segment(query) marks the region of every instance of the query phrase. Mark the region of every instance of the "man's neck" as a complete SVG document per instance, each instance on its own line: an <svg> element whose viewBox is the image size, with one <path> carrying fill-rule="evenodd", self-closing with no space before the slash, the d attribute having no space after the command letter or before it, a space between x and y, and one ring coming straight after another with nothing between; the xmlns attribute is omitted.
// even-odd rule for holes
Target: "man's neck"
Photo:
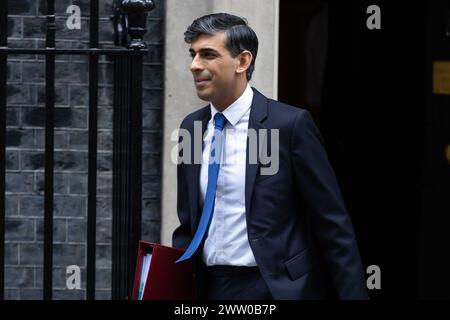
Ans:
<svg viewBox="0 0 450 320"><path fill-rule="evenodd" d="M216 102L218 103L212 102L217 111L222 112L226 109L242 96L242 95L246 89L247 88L248 82L245 82L244 84L239 87L239 90L235 90L236 94L230 97L227 101L221 103L219 102Z"/></svg>

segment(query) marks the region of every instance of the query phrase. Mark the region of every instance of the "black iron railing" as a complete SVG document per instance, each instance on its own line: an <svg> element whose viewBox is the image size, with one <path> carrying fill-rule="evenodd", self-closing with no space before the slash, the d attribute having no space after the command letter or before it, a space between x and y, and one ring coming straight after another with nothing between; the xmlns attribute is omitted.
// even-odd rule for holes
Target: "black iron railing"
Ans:
<svg viewBox="0 0 450 320"><path fill-rule="evenodd" d="M98 0L90 0L90 34L89 49L55 49L55 19L54 0L47 0L46 49L28 49L8 48L7 33L8 7L7 3L0 6L0 74L6 75L8 55L25 54L38 54L45 55L45 120L45 171L43 289L44 299L52 299L53 243L53 189L54 145L55 67L55 55L85 55L89 57L89 132L88 155L88 196L87 241L86 299L95 299L96 215L97 135L98 71L99 55L114 56L114 104L113 127L113 200L112 265L112 299L125 299L130 298L137 244L140 237L141 220L142 128L142 77L143 55L147 52L143 37L146 31L147 13L155 7L151 0L118 0L114 2L113 26L116 32L116 45L122 45L126 42L126 48L98 49L99 9ZM0 81L0 263L0 299L4 298L5 214L5 151L7 88L6 76L1 76Z"/></svg>

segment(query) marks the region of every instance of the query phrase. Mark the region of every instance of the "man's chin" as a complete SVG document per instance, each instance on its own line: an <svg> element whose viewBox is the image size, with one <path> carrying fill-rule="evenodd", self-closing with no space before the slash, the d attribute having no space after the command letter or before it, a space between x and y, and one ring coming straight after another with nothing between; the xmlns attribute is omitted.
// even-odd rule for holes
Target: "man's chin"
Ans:
<svg viewBox="0 0 450 320"><path fill-rule="evenodd" d="M210 95L204 92L198 91L197 90L197 95L201 100L206 101L211 101L211 99Z"/></svg>

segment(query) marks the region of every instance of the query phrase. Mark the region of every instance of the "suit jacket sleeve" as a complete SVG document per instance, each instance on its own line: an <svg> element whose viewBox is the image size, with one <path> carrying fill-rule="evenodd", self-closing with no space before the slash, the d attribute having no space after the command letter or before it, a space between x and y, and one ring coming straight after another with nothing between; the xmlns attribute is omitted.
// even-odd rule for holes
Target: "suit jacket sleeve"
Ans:
<svg viewBox="0 0 450 320"><path fill-rule="evenodd" d="M357 244L350 217L346 210L334 173L329 163L328 158L323 146L321 136L308 111L303 110L295 117L291 140L291 146L294 170L297 185L307 206L313 231L317 240L320 251L325 261L327 270L340 299L367 299L367 293L364 274Z"/></svg>
<svg viewBox="0 0 450 320"><path fill-rule="evenodd" d="M172 238L172 243L173 247L180 248L184 249L187 248L192 238L191 233L190 215L189 206L189 199L187 186L186 179L184 172L184 168L185 164L182 163L177 165L177 212L180 223L180 225L174 230ZM183 128L183 124L181 127Z"/></svg>

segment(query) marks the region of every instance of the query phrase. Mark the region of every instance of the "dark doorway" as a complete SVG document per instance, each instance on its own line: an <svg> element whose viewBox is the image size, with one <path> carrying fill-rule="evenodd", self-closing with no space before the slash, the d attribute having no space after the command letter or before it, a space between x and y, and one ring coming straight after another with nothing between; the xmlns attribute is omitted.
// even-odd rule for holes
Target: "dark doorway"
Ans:
<svg viewBox="0 0 450 320"><path fill-rule="evenodd" d="M409 6L386 1L377 1L381 11L381 30L369 30L365 23L370 14L365 11L374 3L367 1L348 1L336 3L331 1L311 0L294 1L280 0L280 35L279 100L309 109L322 133L331 164L335 170L348 209L352 217L360 248L364 266L377 265L381 270L381 290L370 290L371 299L419 298L419 283L421 194L424 145L424 113L426 104L427 80L426 39L427 7L424 0Z"/></svg>
<svg viewBox="0 0 450 320"><path fill-rule="evenodd" d="M450 1L446 0L428 2L427 36L426 85L426 107L423 114L425 141L424 165L421 197L423 202L420 223L421 227L420 266L420 298L450 298L450 279L447 275L450 268L450 196L450 81Z"/></svg>
<svg viewBox="0 0 450 320"><path fill-rule="evenodd" d="M292 105L303 106L311 112L316 122L320 122L320 108L322 100L322 90L328 45L328 27L329 17L328 2L320 0L303 0L299 1L280 1L280 30L279 35L280 39L279 62L279 96L284 101Z"/></svg>

